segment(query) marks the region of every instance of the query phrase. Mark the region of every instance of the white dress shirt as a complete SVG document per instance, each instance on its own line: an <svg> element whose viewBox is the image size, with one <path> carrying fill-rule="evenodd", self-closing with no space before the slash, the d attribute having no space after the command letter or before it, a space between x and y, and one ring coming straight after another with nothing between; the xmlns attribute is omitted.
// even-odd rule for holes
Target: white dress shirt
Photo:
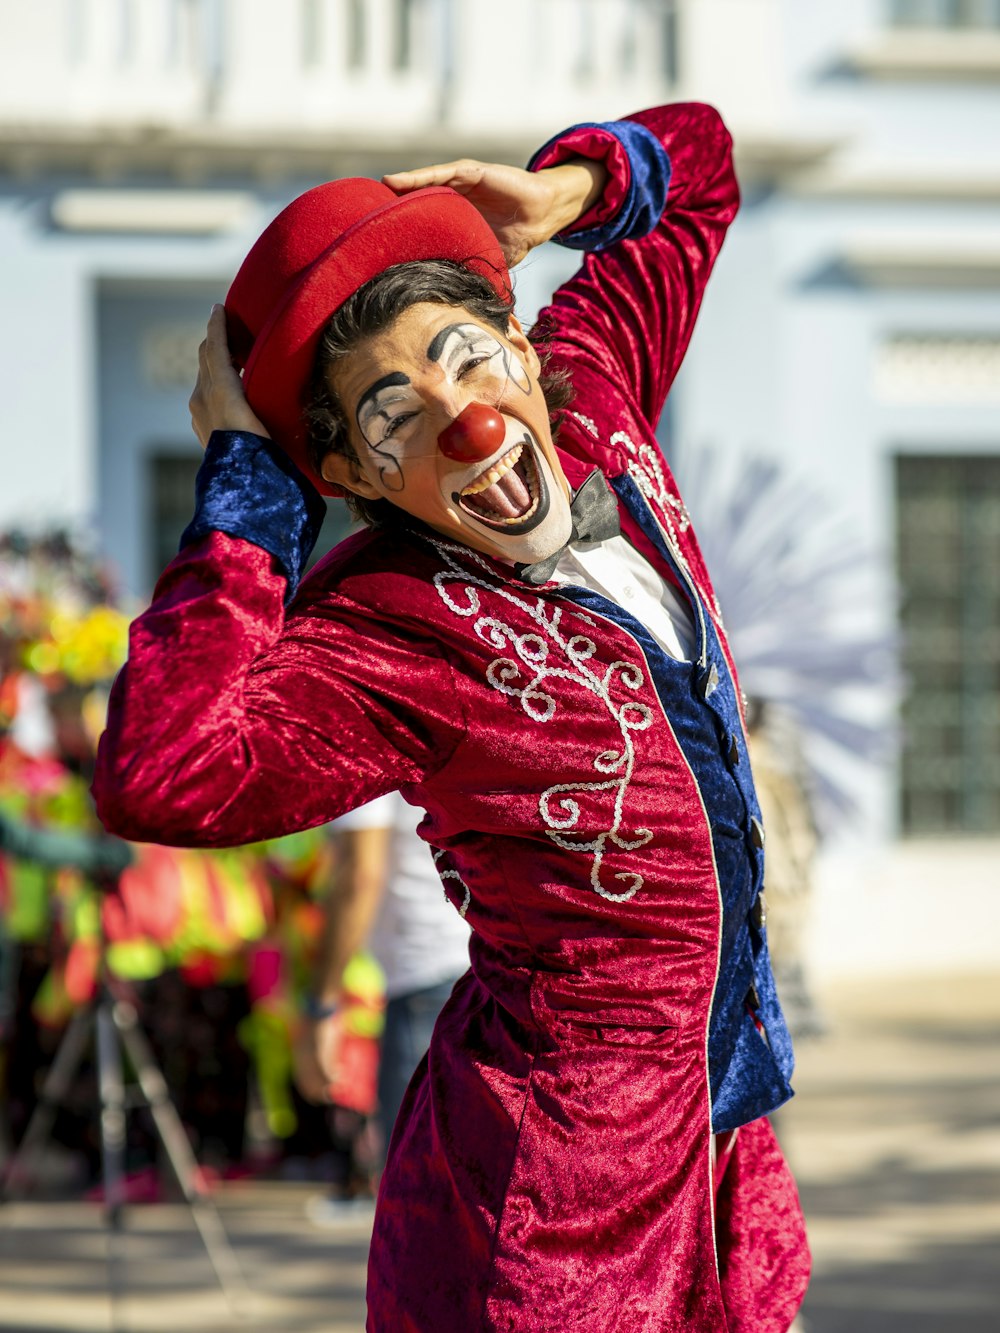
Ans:
<svg viewBox="0 0 1000 1333"><path fill-rule="evenodd" d="M643 625L669 656L682 661L692 660L695 646L694 625L688 603L673 585L661 578L641 554L620 535L591 547L570 545L560 558L552 577L554 581L583 587L601 594L619 605Z"/></svg>

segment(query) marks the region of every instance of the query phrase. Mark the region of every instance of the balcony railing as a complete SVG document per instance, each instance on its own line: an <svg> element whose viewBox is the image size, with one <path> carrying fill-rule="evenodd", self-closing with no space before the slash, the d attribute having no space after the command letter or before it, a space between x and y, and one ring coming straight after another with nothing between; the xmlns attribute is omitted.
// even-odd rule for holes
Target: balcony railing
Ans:
<svg viewBox="0 0 1000 1333"><path fill-rule="evenodd" d="M0 127L70 128L83 135L94 130L140 128L147 133L213 129L224 135L264 132L271 136L337 130L374 138L418 133L436 127L479 134L502 123L511 135L569 119L616 113L662 97L675 78L674 0L438 0L32 0L31 4L7 6L0 52Z"/></svg>

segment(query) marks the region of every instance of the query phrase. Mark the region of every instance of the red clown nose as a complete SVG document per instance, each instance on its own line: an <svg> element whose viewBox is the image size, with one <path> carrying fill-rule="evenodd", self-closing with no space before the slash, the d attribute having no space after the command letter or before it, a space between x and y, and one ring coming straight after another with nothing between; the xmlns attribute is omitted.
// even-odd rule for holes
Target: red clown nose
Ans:
<svg viewBox="0 0 1000 1333"><path fill-rule="evenodd" d="M471 402L438 436L438 447L447 458L459 462L472 462L489 457L503 442L506 432L506 426L502 417L496 410L478 402Z"/></svg>

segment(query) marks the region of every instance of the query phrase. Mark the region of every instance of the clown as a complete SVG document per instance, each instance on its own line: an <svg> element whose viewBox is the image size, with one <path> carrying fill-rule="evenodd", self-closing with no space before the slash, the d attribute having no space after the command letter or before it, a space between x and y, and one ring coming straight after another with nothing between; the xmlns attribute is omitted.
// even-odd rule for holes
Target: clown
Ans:
<svg viewBox="0 0 1000 1333"><path fill-rule="evenodd" d="M603 1333L786 1333L805 1289L809 1263L796 1192L765 1117L790 1096L791 1052L768 962L761 891L764 835L748 763L741 697L716 602L686 512L655 439L655 424L686 349L709 274L739 201L727 132L712 108L686 103L567 131L537 153L527 172L470 161L318 187L292 203L263 233L210 322L191 414L206 448L193 520L131 638L130 661L116 682L95 788L103 820L126 837L198 845L238 843L317 824L395 788L419 808L446 895L471 927L471 969L455 986L397 1119L379 1195L369 1266L369 1330L585 1330ZM552 236L590 252L527 337L513 314L507 265ZM322 514L318 491L344 495L366 524L298 583Z"/></svg>

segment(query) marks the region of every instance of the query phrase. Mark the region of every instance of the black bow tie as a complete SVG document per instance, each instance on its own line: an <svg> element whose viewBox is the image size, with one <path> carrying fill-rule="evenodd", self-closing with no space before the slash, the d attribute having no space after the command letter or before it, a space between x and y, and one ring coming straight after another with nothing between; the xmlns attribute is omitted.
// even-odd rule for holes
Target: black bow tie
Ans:
<svg viewBox="0 0 1000 1333"><path fill-rule="evenodd" d="M561 556L570 544L593 546L621 533L617 501L614 493L602 472L596 471L586 479L573 496L570 504L572 530L569 542L549 557L529 565L515 565L515 574L521 580L533 585L539 585L549 581Z"/></svg>

